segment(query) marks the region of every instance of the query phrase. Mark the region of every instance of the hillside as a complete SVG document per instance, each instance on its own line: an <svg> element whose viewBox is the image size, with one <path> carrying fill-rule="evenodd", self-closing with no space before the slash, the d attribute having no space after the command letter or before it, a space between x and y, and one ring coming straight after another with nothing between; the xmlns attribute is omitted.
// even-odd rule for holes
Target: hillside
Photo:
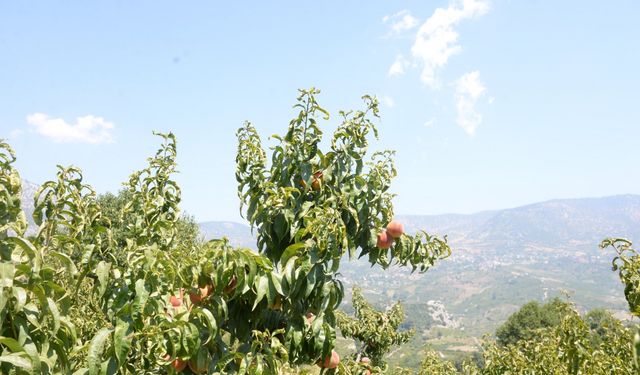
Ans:
<svg viewBox="0 0 640 375"><path fill-rule="evenodd" d="M39 187L39 185L26 180L22 180L22 189L21 200L23 208L27 217L27 221L29 226L27 233L35 233L35 224L33 220L34 202L34 197Z"/></svg>

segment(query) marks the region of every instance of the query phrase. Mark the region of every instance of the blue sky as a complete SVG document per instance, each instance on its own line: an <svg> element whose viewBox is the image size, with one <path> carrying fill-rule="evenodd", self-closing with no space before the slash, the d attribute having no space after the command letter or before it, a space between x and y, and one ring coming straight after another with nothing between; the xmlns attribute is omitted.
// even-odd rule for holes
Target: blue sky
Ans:
<svg viewBox="0 0 640 375"><path fill-rule="evenodd" d="M640 83L640 4L632 1L601 2L591 1L540 2L492 0L443 1L293 2L254 2L243 7L236 2L103 1L99 2L0 2L0 138L7 138L19 155L18 166L23 178L40 183L54 177L57 164L75 164L85 171L85 179L100 192L119 190L120 184L155 151L159 140L151 135L152 130L176 132L179 142L179 181L183 189L183 208L200 220L240 220L234 175L235 132L244 120L251 120L263 136L284 132L291 116L297 88L316 86L323 90L319 100L331 113L360 106L360 96L368 92L381 98L380 140L371 147L397 149L396 212L403 214L469 213L481 210L511 207L548 199L640 193L640 110L638 90ZM328 134L336 125L336 115L325 127Z"/></svg>

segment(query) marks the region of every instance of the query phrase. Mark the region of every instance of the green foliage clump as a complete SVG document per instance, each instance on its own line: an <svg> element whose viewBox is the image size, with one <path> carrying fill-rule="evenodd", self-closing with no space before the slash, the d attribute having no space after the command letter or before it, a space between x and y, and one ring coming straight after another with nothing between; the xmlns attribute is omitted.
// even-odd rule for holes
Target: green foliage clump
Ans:
<svg viewBox="0 0 640 375"><path fill-rule="evenodd" d="M616 238L610 238L602 241L599 248L603 249L612 246L618 255L612 259L612 267L613 271L618 271L621 282L625 285L624 292L631 313L636 316L640 316L640 255L633 247L632 242L626 239Z"/></svg>
<svg viewBox="0 0 640 375"><path fill-rule="evenodd" d="M542 305L536 301L529 302L524 305L516 312L509 317L496 331L497 342L504 346L514 344L523 339L528 340L537 335L536 330L546 328L557 326L561 321L564 315L566 303L557 298L555 298L547 303Z"/></svg>
<svg viewBox="0 0 640 375"><path fill-rule="evenodd" d="M484 349L485 368L474 373L490 375L510 373L515 374L531 374L535 373L554 374L635 374L637 369L633 364L633 354L631 348L633 337L633 332L618 321L608 327L599 345L595 345L590 338L590 328L586 321L572 308L566 308L564 317L559 325L545 329L538 330L534 336L528 339L524 339L506 347L493 343L487 343Z"/></svg>
<svg viewBox="0 0 640 375"><path fill-rule="evenodd" d="M640 318L640 254L634 249L631 241L621 238L607 238L601 242L600 246L601 250L612 246L618 255L612 259L612 267L613 271L617 271L621 282L625 285L624 292L631 314ZM636 368L640 368L640 329L636 329L633 344L634 361Z"/></svg>
<svg viewBox="0 0 640 375"><path fill-rule="evenodd" d="M444 361L437 352L431 351L427 351L424 355L418 375L427 375L431 374L436 375L454 375L458 373L458 372L452 363L448 361Z"/></svg>
<svg viewBox="0 0 640 375"><path fill-rule="evenodd" d="M404 311L399 301L385 311L378 311L365 299L359 288L353 288L352 301L356 316L351 317L340 311L336 312L337 324L343 336L355 340L358 348L355 358L357 362L363 357L370 358L372 366L386 369L387 365L384 357L391 351L392 347L406 343L414 334L414 330L402 331L397 331L404 318Z"/></svg>

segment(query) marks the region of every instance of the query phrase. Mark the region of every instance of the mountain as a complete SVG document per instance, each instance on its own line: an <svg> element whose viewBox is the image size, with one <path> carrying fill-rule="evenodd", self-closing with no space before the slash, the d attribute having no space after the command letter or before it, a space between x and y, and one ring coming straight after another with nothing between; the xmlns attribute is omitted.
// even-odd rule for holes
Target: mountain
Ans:
<svg viewBox="0 0 640 375"><path fill-rule="evenodd" d="M588 245L599 242L603 237L616 236L636 238L640 237L640 195L620 195L611 197L555 200L509 209L466 215L402 216L401 218L409 229L423 228L436 233L447 234L453 241L478 241L489 242L503 246L526 244L543 246Z"/></svg>
<svg viewBox="0 0 640 375"><path fill-rule="evenodd" d="M34 234L36 229L35 223L33 219L34 203L34 197L39 187L39 185L26 180L22 180L22 188L21 199L22 207L25 212L27 219L28 225L27 234Z"/></svg>
<svg viewBox="0 0 640 375"><path fill-rule="evenodd" d="M203 222L199 223L199 226L201 234L206 240L217 239L224 237L228 238L231 245L238 247L250 248L256 250L256 241L254 236L252 235L250 227L244 224L226 221L210 221L208 222Z"/></svg>

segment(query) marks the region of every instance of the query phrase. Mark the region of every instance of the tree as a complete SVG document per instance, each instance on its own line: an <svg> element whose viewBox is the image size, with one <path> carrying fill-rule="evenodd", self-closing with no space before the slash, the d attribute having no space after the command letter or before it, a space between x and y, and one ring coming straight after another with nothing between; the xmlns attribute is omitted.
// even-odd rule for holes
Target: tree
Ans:
<svg viewBox="0 0 640 375"><path fill-rule="evenodd" d="M131 223L132 218L124 214L126 207L136 192L126 188L120 190L117 194L109 193L101 194L97 196L97 202L100 207L105 226L109 228L115 247L122 249L126 247L127 232L126 229ZM175 241L179 242L179 247L190 248L196 248L198 243L202 241L198 225L192 216L182 214L176 223L176 237ZM120 253L119 261L123 262L127 260L121 258L125 253Z"/></svg>
<svg viewBox="0 0 640 375"><path fill-rule="evenodd" d="M361 362L361 358L369 358L371 367L378 367L384 371L387 367L385 356L390 352L392 347L406 343L414 334L414 330L402 331L397 331L404 318L404 313L401 303L397 302L385 311L377 311L371 304L367 302L359 288L353 288L352 301L355 313L353 318L340 311L336 312L337 324L343 336L356 340L358 350L354 357L355 362Z"/></svg>
<svg viewBox="0 0 640 375"><path fill-rule="evenodd" d="M557 326L562 320L566 304L557 298L556 298L541 306L537 301L532 301L525 304L516 312L509 317L496 331L497 342L504 346L514 344L523 339L530 339L536 335L536 330L546 328Z"/></svg>
<svg viewBox="0 0 640 375"><path fill-rule="evenodd" d="M600 346L612 327L620 322L606 309L598 308L590 311L583 317L591 333L591 338L593 345Z"/></svg>
<svg viewBox="0 0 640 375"><path fill-rule="evenodd" d="M617 254L612 261L612 270L617 271L621 282L625 285L624 292L631 314L640 318L640 255L633 247L632 242L627 239L621 238L607 238L601 242L600 249L611 247L615 250ZM633 345L634 361L636 368L640 369L640 328L636 327L636 331Z"/></svg>
<svg viewBox="0 0 640 375"><path fill-rule="evenodd" d="M283 341L292 363L314 363L330 355L334 346L336 321L335 312L343 297L342 284L337 277L343 255L368 257L369 262L386 268L393 263L411 266L412 270L426 271L435 261L449 255L450 249L444 240L419 231L415 236L402 235L389 250L376 247L377 234L393 219L392 194L388 192L391 180L396 174L391 151L375 152L367 159L368 137L378 134L371 117L378 117L378 101L368 96L364 97L365 109L361 111L340 112L341 122L334 133L327 151L321 149L322 132L318 123L318 116L328 119L329 115L316 101L317 89L301 90L295 107L299 114L289 123L285 136L272 136L277 142L269 159L261 146L261 140L255 128L248 122L238 131L237 178L239 185L238 193L245 217L256 230L258 250L274 269L273 277L260 284L254 305L271 306L278 300L280 306L272 324L285 330ZM263 329L256 319L250 318L252 329ZM310 325L306 318L309 312L316 317Z"/></svg>

